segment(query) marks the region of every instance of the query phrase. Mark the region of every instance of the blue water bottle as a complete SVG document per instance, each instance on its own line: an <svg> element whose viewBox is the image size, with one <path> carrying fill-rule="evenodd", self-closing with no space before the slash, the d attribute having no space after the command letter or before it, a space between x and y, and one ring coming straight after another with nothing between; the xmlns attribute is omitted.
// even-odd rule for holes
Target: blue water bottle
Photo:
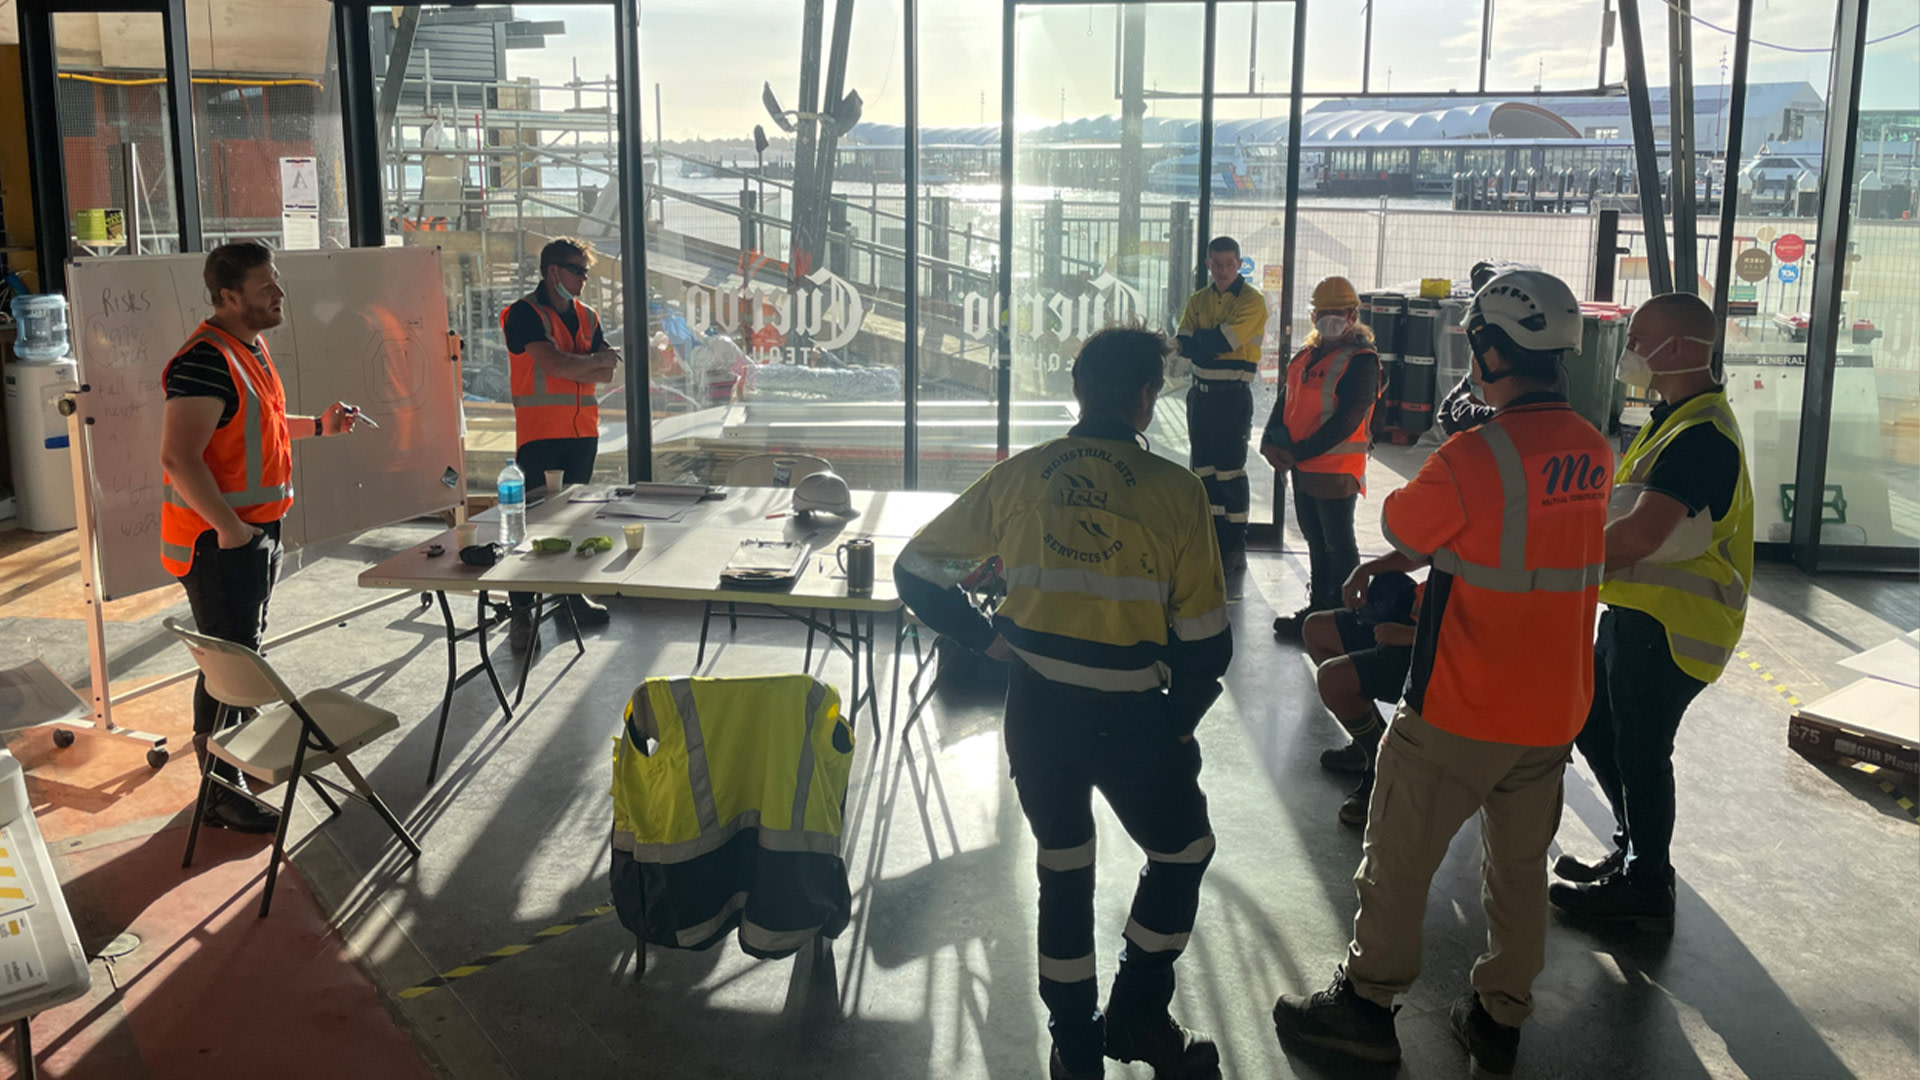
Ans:
<svg viewBox="0 0 1920 1080"><path fill-rule="evenodd" d="M496 479L497 499L500 511L500 542L511 548L524 541L527 534L526 514L527 510L525 476L511 457Z"/></svg>

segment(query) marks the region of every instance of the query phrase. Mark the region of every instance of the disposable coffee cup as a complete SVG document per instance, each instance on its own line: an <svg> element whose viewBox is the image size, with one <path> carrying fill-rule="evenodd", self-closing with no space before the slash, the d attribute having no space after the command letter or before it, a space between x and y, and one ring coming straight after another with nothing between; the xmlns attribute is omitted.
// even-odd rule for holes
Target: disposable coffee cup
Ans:
<svg viewBox="0 0 1920 1080"><path fill-rule="evenodd" d="M622 526L628 550L633 551L639 551L643 549L646 525L642 523L633 523Z"/></svg>
<svg viewBox="0 0 1920 1080"><path fill-rule="evenodd" d="M455 526L455 536L457 547L461 551L478 543L478 523L468 522Z"/></svg>
<svg viewBox="0 0 1920 1080"><path fill-rule="evenodd" d="M549 497L559 493L565 485L563 470L547 470L544 474L545 484Z"/></svg>

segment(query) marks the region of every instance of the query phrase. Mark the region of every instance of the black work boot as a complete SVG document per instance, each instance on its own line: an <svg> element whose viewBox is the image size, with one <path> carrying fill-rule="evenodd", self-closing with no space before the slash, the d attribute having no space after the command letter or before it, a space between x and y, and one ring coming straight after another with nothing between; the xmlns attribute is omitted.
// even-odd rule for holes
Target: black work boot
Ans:
<svg viewBox="0 0 1920 1080"><path fill-rule="evenodd" d="M203 824L242 833L257 834L274 832L280 816L245 796L215 783L209 793ZM191 743L201 770L244 791L248 789L246 775L229 762L214 756L208 748L209 735L196 734Z"/></svg>
<svg viewBox="0 0 1920 1080"><path fill-rule="evenodd" d="M576 625L581 628L603 627L611 622L609 609L604 605L586 596L569 596L566 602L570 613Z"/></svg>
<svg viewBox="0 0 1920 1080"><path fill-rule="evenodd" d="M1307 617L1319 609L1308 605L1289 615L1277 617L1272 625L1275 637L1283 641L1298 642L1302 640L1303 627Z"/></svg>
<svg viewBox="0 0 1920 1080"><path fill-rule="evenodd" d="M1163 1013L1157 1019L1129 1021L1108 1016L1105 1031L1105 1054L1121 1062L1146 1062L1154 1068L1157 1080L1179 1080L1215 1077L1219 1071L1219 1053L1216 1045L1209 1037L1185 1028Z"/></svg>
<svg viewBox="0 0 1920 1080"><path fill-rule="evenodd" d="M1673 887L1669 884L1651 886L1636 882L1623 873L1614 873L1595 883L1571 885L1556 883L1549 886L1549 899L1555 906L1572 915L1600 922L1626 924L1643 931L1670 934L1674 931L1675 900Z"/></svg>
<svg viewBox="0 0 1920 1080"><path fill-rule="evenodd" d="M1601 859L1589 861L1562 854L1553 865L1553 874L1566 881L1583 884L1596 882L1611 875L1621 872L1624 868L1626 853L1622 850L1616 849Z"/></svg>
<svg viewBox="0 0 1920 1080"><path fill-rule="evenodd" d="M1471 1059L1470 1076L1475 1080L1509 1077L1514 1070L1520 1035L1519 1028L1505 1026L1494 1020L1484 1007L1475 991L1470 990L1454 1002L1450 1010L1451 1027L1457 1039L1468 1051Z"/></svg>
<svg viewBox="0 0 1920 1080"><path fill-rule="evenodd" d="M1370 757L1366 748L1356 739L1345 746L1326 750L1321 753L1319 760L1322 767L1333 772L1357 775L1367 772L1370 762Z"/></svg>
<svg viewBox="0 0 1920 1080"><path fill-rule="evenodd" d="M1073 1069L1066 1064L1057 1045L1052 1048L1049 1064L1050 1080L1104 1080L1104 1061L1097 1061L1089 1067L1082 1069Z"/></svg>
<svg viewBox="0 0 1920 1080"><path fill-rule="evenodd" d="M1360 997L1354 991L1342 967L1337 969L1328 988L1308 996L1281 994L1272 1012L1276 1032L1280 1039L1340 1053L1364 1061L1389 1064L1399 1061L1401 1054L1394 1022L1394 1011Z"/></svg>
<svg viewBox="0 0 1920 1080"><path fill-rule="evenodd" d="M1339 820L1346 824L1364 826L1368 819L1370 801L1375 785L1375 773L1369 770L1363 777L1358 786L1345 798L1338 812Z"/></svg>

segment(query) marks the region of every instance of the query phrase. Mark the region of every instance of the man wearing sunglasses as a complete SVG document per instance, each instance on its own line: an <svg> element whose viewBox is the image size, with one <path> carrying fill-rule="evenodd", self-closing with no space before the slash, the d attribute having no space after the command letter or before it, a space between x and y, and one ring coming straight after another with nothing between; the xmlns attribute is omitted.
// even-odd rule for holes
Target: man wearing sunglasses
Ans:
<svg viewBox="0 0 1920 1080"><path fill-rule="evenodd" d="M501 322L509 357L516 432L516 463L525 475L530 495L544 484L547 470L562 470L567 484L590 482L597 454L599 416L595 387L612 381L622 357L607 346L597 313L579 299L596 257L589 246L576 238L559 237L546 244L540 255L540 286L502 311ZM512 594L515 616L509 631L514 648L525 650L534 629L527 614L533 602L532 594ZM606 608L584 596L568 599L576 622L582 626L603 626L610 620Z"/></svg>

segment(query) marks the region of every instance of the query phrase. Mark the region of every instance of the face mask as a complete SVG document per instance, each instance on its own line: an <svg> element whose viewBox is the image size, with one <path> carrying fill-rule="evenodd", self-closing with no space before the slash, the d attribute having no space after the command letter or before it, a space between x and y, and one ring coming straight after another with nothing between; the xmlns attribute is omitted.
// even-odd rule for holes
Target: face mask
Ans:
<svg viewBox="0 0 1920 1080"><path fill-rule="evenodd" d="M576 297L556 277L551 283L551 289L554 295L564 304L572 304Z"/></svg>
<svg viewBox="0 0 1920 1080"><path fill-rule="evenodd" d="M1332 314L1319 316L1315 321L1315 328L1323 339L1334 339L1343 335L1350 323L1345 315Z"/></svg>
<svg viewBox="0 0 1920 1080"><path fill-rule="evenodd" d="M1711 346L1714 342L1710 339L1674 335L1645 353L1641 353L1631 348L1625 349L1621 355L1617 365L1617 376L1619 381L1630 387L1642 389L1650 388L1653 377L1657 374L1663 375L1680 374L1712 369L1711 362L1685 368L1655 372L1650 361L1675 341L1691 341Z"/></svg>

